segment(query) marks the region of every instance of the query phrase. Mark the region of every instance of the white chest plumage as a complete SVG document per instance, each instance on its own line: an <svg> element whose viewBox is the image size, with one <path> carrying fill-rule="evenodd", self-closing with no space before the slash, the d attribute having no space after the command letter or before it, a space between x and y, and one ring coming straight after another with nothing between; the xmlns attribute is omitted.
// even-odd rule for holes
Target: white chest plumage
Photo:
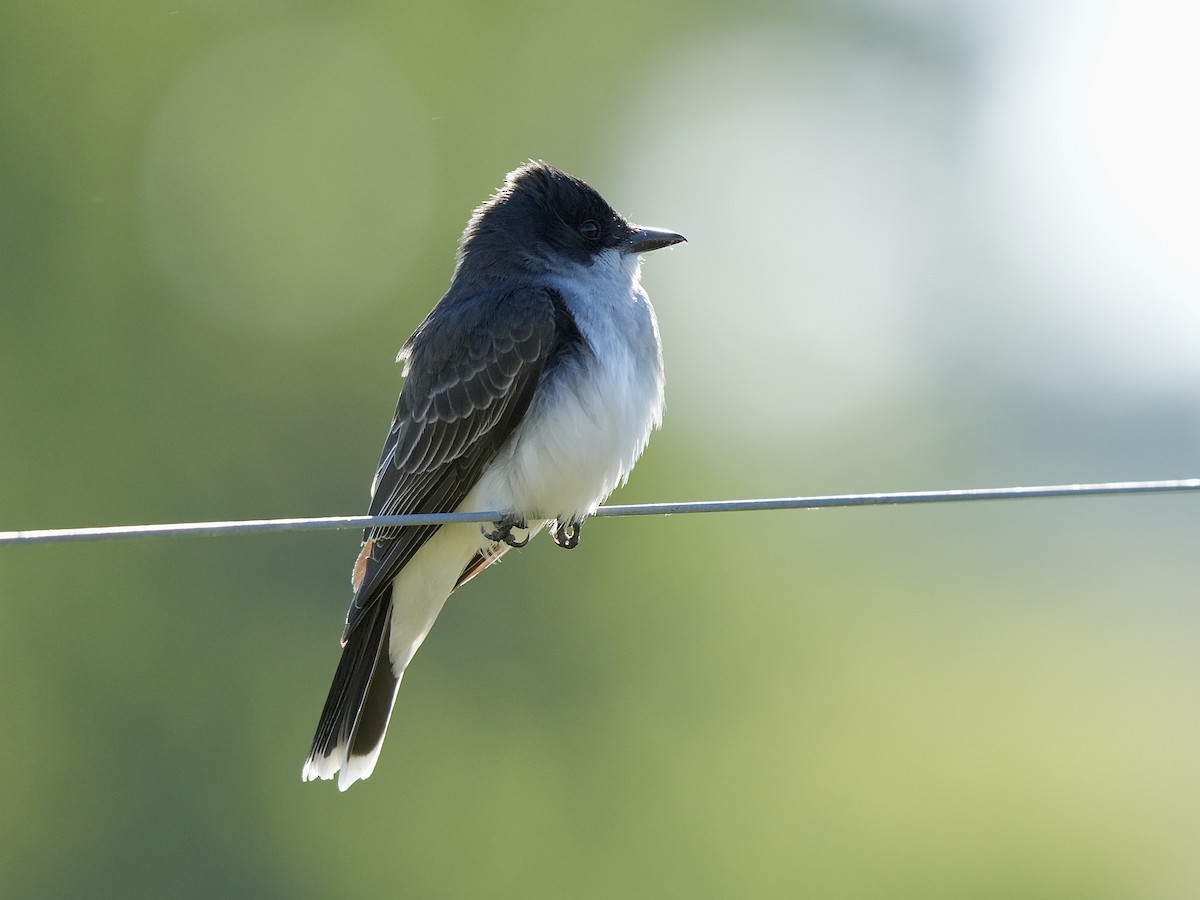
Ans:
<svg viewBox="0 0 1200 900"><path fill-rule="evenodd" d="M595 262L549 284L561 293L590 352L558 366L541 384L531 407L502 452L482 478L474 498L483 508L505 510L530 519L580 520L599 506L609 493L624 482L662 416L664 383L661 347L653 309L639 283L638 257L613 250L599 255Z"/></svg>

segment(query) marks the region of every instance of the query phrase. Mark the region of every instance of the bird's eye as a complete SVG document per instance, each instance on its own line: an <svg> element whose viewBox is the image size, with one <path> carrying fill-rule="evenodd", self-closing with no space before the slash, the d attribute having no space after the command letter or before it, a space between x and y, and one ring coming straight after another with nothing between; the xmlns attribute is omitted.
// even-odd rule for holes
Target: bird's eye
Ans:
<svg viewBox="0 0 1200 900"><path fill-rule="evenodd" d="M578 230L583 237L590 241L594 241L600 237L601 229L599 223L594 220L586 220L578 226Z"/></svg>

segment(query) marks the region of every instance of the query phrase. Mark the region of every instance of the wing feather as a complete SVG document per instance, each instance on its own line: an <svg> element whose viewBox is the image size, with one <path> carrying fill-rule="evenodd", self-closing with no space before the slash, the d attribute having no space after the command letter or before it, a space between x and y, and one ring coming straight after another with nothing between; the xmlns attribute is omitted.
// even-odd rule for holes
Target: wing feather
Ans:
<svg viewBox="0 0 1200 900"><path fill-rule="evenodd" d="M499 296L445 297L408 342L401 354L408 359L407 375L376 474L370 512L374 515L450 512L458 507L524 415L549 357L565 338L561 299L550 290L526 288ZM343 643L389 587L393 577L436 531L438 526L406 526L366 530L364 539L372 548L355 569L360 578L347 617Z"/></svg>

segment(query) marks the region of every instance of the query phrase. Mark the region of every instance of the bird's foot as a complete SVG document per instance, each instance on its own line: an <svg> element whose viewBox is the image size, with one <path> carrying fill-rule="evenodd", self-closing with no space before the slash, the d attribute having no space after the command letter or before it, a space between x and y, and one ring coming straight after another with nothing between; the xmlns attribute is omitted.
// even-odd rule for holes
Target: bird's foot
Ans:
<svg viewBox="0 0 1200 900"><path fill-rule="evenodd" d="M570 521L565 523L557 522L553 535L553 539L557 546L566 549L573 549L578 546L582 523L577 521Z"/></svg>
<svg viewBox="0 0 1200 900"><path fill-rule="evenodd" d="M519 540L512 535L513 529L527 529L527 524L525 520L511 515L507 515L495 523L495 531L491 532L481 529L484 537L492 541L501 542L513 548L520 548L528 544L530 537L527 533L523 540Z"/></svg>

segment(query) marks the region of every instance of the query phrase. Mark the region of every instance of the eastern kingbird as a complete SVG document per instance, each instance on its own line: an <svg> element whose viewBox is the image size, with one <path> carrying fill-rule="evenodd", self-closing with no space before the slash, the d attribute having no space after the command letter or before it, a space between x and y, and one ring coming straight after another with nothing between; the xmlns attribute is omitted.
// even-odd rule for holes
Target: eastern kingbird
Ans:
<svg viewBox="0 0 1200 900"><path fill-rule="evenodd" d="M372 486L371 515L496 511L503 516L495 523L368 528L351 577L354 594L341 640L343 651L302 775L305 780L337 778L341 790L370 775L376 765L401 678L451 592L548 525L558 547L575 548L583 521L628 475L662 418L664 373L656 316L640 283L640 254L685 241L678 233L629 224L589 185L544 162L532 162L511 172L498 192L475 210L461 238L450 288L400 350L405 380Z"/></svg>

